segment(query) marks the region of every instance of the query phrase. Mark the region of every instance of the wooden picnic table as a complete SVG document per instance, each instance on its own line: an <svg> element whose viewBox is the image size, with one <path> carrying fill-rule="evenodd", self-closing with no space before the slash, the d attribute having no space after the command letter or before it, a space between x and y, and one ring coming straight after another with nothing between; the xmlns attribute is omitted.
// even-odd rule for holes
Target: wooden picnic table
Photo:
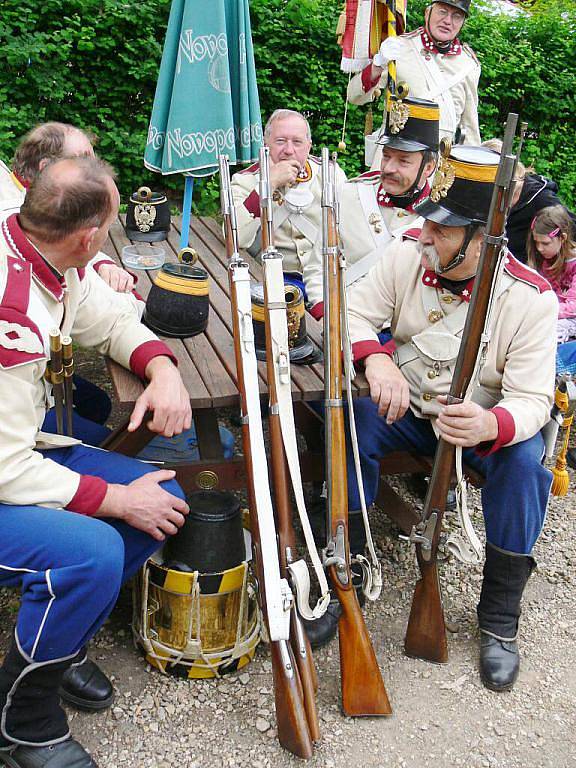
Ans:
<svg viewBox="0 0 576 768"><path fill-rule="evenodd" d="M215 487L237 490L245 488L246 480L243 456L236 456L228 461L224 459L218 428L218 408L240 406L237 384L225 243L219 224L211 218L194 217L191 224L189 244L199 252L199 261L209 274L210 310L206 332L189 339L169 339L165 340L178 359L179 369L190 397L200 458L193 463L173 465L177 479L186 492ZM320 401L324 398L323 365L319 363L311 365L291 365L292 393L296 426L306 442L306 450L301 453L301 468L303 481L323 480L324 476L323 447L321 443L321 419L310 406L311 401ZM381 477L376 503L407 534L419 519L418 513ZM431 474L431 459L406 452L393 452L380 461L383 475L419 473ZM144 388L142 382L130 372L110 360L108 364L115 393L120 403L133 404ZM128 433L123 425L102 445L106 448L134 456L154 435L143 426L134 433ZM113 224L104 251L121 265L122 248L130 243L124 231L124 217L120 216ZM167 261L176 262L180 246L181 218L175 218L172 223L168 240L164 243ZM139 270L136 290L146 300L157 270ZM306 313L306 324L309 337L316 347L322 348L322 323ZM369 389L364 375L361 371L353 382L353 397L369 395ZM241 253L249 265L251 275L256 282L262 281L262 267L245 252ZM261 402L267 402L266 364L258 362Z"/></svg>
<svg viewBox="0 0 576 768"><path fill-rule="evenodd" d="M200 264L209 274L210 311L206 332L189 339L165 339L177 358L182 378L189 393L198 442L200 460L192 465L183 465L178 470L178 478L189 491L201 487L242 488L246 484L242 457L224 461L218 430L217 409L240 405L237 384L225 243L219 224L214 219L193 217L189 245L198 251ZM319 363L311 365L291 365L292 392L297 425L313 452L302 461L304 480L319 479L323 474L319 441L318 418L307 404L324 398L323 365ZM143 390L143 383L130 372L109 360L109 368L115 392L120 403L132 404ZM153 435L145 428L130 436L121 426L104 445L111 449L134 455ZM113 223L104 251L121 265L122 248L131 242L125 235L122 216ZM177 262L180 241L181 219L176 217L172 223L170 233L165 245L167 262ZM146 300L157 270L138 270L137 292ZM309 338L316 347L322 347L322 324L307 313L306 322ZM262 279L262 267L244 251L243 256L249 264L251 276L259 283ZM258 366L261 398L266 401L266 364L259 361ZM365 395L369 392L366 380L361 374L354 383L354 396Z"/></svg>

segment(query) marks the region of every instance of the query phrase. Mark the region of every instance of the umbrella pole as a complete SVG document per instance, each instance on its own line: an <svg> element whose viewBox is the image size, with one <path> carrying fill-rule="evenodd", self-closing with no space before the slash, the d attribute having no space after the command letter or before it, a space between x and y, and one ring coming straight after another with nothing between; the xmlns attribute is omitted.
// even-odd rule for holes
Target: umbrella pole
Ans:
<svg viewBox="0 0 576 768"><path fill-rule="evenodd" d="M180 248L181 250L188 247L189 243L189 232L191 217L192 202L194 182L194 178L191 176L185 176L185 186L183 202L182 223L181 231Z"/></svg>

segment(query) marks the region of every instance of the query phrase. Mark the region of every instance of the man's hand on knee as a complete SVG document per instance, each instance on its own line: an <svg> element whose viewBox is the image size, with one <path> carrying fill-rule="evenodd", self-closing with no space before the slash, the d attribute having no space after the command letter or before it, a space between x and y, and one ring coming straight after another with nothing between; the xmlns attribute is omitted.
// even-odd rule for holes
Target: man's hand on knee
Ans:
<svg viewBox="0 0 576 768"><path fill-rule="evenodd" d="M149 384L137 400L131 416L128 431L135 431L141 424L145 414L148 410L153 412L153 418L147 425L150 430L168 437L176 436L191 426L192 414L190 404L190 399L178 370L168 357L159 356L152 359L146 369L146 375L149 380Z"/></svg>
<svg viewBox="0 0 576 768"><path fill-rule="evenodd" d="M365 365L366 377L370 387L370 395L373 402L378 405L378 414L386 417L387 424L391 424L402 418L408 409L410 400L410 396L408 383L400 370L389 356L384 354L374 354L366 358Z"/></svg>
<svg viewBox="0 0 576 768"><path fill-rule="evenodd" d="M174 535L184 523L189 508L185 501L171 494L161 487L160 483L173 479L176 473L171 470L159 470L147 474L135 480L128 485L109 484L105 498L95 516L121 519L133 527L142 531L159 541L163 541L167 535Z"/></svg>
<svg viewBox="0 0 576 768"><path fill-rule="evenodd" d="M460 447L472 447L484 442L494 441L498 436L498 422L496 416L490 411L471 401L446 405L447 400L446 396L438 396L438 400L443 406L437 420L437 426L441 437L448 442Z"/></svg>

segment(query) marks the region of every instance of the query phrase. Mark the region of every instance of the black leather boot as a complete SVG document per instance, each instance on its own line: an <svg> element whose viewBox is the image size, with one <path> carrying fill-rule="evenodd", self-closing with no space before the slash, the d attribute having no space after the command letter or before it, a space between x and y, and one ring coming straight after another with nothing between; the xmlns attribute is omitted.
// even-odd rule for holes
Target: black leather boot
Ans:
<svg viewBox="0 0 576 768"><path fill-rule="evenodd" d="M114 698L114 692L112 684L105 674L94 662L87 658L86 648L82 648L71 666L64 674L59 692L62 699L80 709L91 711L103 710L111 705Z"/></svg>
<svg viewBox="0 0 576 768"><path fill-rule="evenodd" d="M97 768L96 764L85 750L70 737L66 715L60 705L58 690L65 671L71 663L71 659L42 662L36 662L24 657L15 638L0 668L0 764L16 768Z"/></svg>
<svg viewBox="0 0 576 768"><path fill-rule="evenodd" d="M506 691L512 688L518 676L520 664L520 657L517 644L518 623L521 612L521 601L524 588L536 564L532 557L508 552L487 544L483 583L477 611L481 636L480 655L480 677L486 687L494 691Z"/></svg>
<svg viewBox="0 0 576 768"><path fill-rule="evenodd" d="M323 616L315 620L301 619L312 649L320 648L332 640L336 635L341 612L340 604L331 588L331 599L327 609ZM349 543L351 553L363 552L366 544L365 532L361 512L349 512ZM320 504L310 510L310 520L316 544L324 547L326 542L325 528L326 520L324 499ZM361 608L365 602L365 597L362 591L362 574L359 565L353 562L351 567L352 573L352 580Z"/></svg>

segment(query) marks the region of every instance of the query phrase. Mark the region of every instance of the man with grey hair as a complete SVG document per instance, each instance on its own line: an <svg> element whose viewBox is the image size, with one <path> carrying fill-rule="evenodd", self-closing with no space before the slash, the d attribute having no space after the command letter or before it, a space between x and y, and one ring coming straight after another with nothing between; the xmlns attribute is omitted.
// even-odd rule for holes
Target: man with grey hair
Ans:
<svg viewBox="0 0 576 768"><path fill-rule="evenodd" d="M288 109L278 109L273 112L265 126L264 139L270 150L270 179L273 196L273 222L276 246L283 256L286 281L297 285L304 291L302 273L321 230L321 164L319 158L309 155L312 143L310 128L307 120L301 113ZM231 182L237 216L239 245L255 256L259 253L260 229L259 162L235 174ZM338 186L347 180L344 173L338 166L336 180Z"/></svg>
<svg viewBox="0 0 576 768"><path fill-rule="evenodd" d="M46 164L52 160L67 157L93 157L95 136L73 125L59 122L47 122L35 126L21 139L14 156L11 170L0 160L0 217L4 218L13 212L18 212L24 201L27 189ZM91 262L91 266L103 280L115 290L122 293L130 293L134 287L135 281L131 274L118 266L104 253L98 253Z"/></svg>

